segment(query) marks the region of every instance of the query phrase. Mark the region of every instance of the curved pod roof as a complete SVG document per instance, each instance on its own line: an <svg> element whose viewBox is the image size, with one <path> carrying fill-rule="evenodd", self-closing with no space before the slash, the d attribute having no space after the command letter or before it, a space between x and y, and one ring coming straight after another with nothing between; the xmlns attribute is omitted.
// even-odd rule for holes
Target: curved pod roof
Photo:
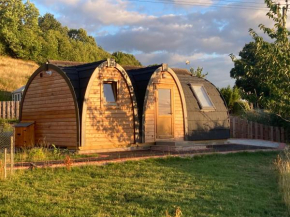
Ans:
<svg viewBox="0 0 290 217"><path fill-rule="evenodd" d="M139 122L138 111L137 102L134 90L134 88L129 77L127 73L123 68L123 67L118 64L113 60L106 60L108 61L104 61L98 65L92 73L88 82L86 86L86 90L81 93L83 93L82 98L83 96L82 117L82 133L81 131L82 137L81 135L82 141L81 140L82 146L86 146L86 124L87 118L86 118L88 106L88 104L90 96L89 96L92 90L94 81L100 78L96 77L99 76L106 67L111 67L115 68L119 71L126 83L129 93L132 104L134 129L134 143L138 143L140 142L139 133Z"/></svg>
<svg viewBox="0 0 290 217"><path fill-rule="evenodd" d="M187 114L186 103L181 84L177 76L173 70L169 68L167 64L163 64L161 65L156 65L156 66L141 68L143 67L124 67L127 71L130 77L135 88L137 99L139 111L139 116L141 125L140 129L142 138L142 142L146 142L145 139L145 115L146 107L150 91L150 86L152 86L155 79L160 76L160 72L166 72L170 74L174 81L177 87L179 93L182 106L183 115L184 131L185 135L187 135Z"/></svg>
<svg viewBox="0 0 290 217"><path fill-rule="evenodd" d="M225 102L223 98L218 90L212 83L205 79L190 75L192 74L186 69L181 69L173 68L182 86L186 102L187 107L188 121L188 132L186 140L209 140L228 139L230 134L229 129L229 116L227 107ZM203 102L210 108L204 107L203 109ZM195 91L202 91L200 92L195 92L194 87L198 89ZM203 90L204 96L200 95Z"/></svg>
<svg viewBox="0 0 290 217"><path fill-rule="evenodd" d="M65 82L72 98L72 99L74 106L74 112L76 131L75 130L76 139L75 143L77 148L80 144L80 122L79 109L77 101L77 98L75 93L74 88L69 77L66 74L66 73L59 68L54 65L50 64L44 64L38 68L32 75L29 79L25 87L22 100L21 99L20 109L19 120L22 121L27 121L24 119L30 119L31 117L23 112L25 112L25 102L31 98L29 95L27 98L27 93L32 89L31 84L32 86L34 82L38 75L40 75L40 77L46 76L50 77L53 73L57 73ZM45 115L49 115L49 117L54 118L56 118L52 116L56 116L61 112L57 111L49 111L49 109L45 109L43 107L44 106L46 106L44 102L42 107L36 110L34 110L30 108L29 113L34 113L41 112L38 110L44 109L41 115L34 117L35 118L40 118ZM38 100L42 98L42 100L46 100L41 96L47 94L43 91L40 93L34 95L39 95L40 98L35 98L34 96L33 100ZM55 98L55 96L52 96L56 93L52 92L48 94L53 95L49 98ZM33 102L29 102L29 104L35 105L35 103ZM56 90L50 89L47 90L50 91L54 91ZM60 106L63 103L59 102ZM35 102L39 104L41 103L39 102ZM48 73L43 73L43 72L47 72Z"/></svg>

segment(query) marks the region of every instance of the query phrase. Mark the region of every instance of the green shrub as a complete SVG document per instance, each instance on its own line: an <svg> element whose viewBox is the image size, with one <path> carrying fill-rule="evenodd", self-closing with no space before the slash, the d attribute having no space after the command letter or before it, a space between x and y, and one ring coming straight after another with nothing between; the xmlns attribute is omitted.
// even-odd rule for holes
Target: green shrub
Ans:
<svg viewBox="0 0 290 217"><path fill-rule="evenodd" d="M233 103L232 113L236 115L241 115L248 112L250 109L250 107L247 101L244 101L240 100Z"/></svg>
<svg viewBox="0 0 290 217"><path fill-rule="evenodd" d="M40 148L36 147L38 148L33 148L28 151L28 160L31 161L42 161L47 159L47 150L43 148Z"/></svg>

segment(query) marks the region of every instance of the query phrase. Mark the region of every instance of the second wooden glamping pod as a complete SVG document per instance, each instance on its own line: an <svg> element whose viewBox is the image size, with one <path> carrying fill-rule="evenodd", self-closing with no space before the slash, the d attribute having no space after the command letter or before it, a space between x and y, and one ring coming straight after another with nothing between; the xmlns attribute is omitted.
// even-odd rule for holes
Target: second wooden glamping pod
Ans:
<svg viewBox="0 0 290 217"><path fill-rule="evenodd" d="M224 101L216 87L205 79L199 78L192 76L190 72L184 69L171 69L165 64L144 68L132 67L124 67L127 71L133 83L136 94L139 109L140 125L140 130L143 143L154 143L160 141L192 141L223 140L229 138L229 118L227 109Z"/></svg>
<svg viewBox="0 0 290 217"><path fill-rule="evenodd" d="M20 122L35 122L35 141L38 143L44 141L49 144L54 144L59 147L65 147L71 149L86 150L117 149L130 147L134 144L139 141L139 122L137 110L137 105L133 87L129 78L125 70L113 60L109 60L86 64L58 61L51 61L41 67L31 76L26 87L23 98L20 111Z"/></svg>

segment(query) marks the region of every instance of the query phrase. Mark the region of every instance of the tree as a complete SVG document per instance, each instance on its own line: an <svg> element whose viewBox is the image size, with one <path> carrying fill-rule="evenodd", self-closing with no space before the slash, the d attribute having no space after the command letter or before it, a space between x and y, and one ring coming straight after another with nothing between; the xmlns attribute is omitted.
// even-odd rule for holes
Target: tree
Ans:
<svg viewBox="0 0 290 217"><path fill-rule="evenodd" d="M221 94L225 100L227 105L230 111L233 107L235 102L236 102L241 99L241 97L239 89L236 87L231 88L230 85L225 88L221 88L220 91Z"/></svg>
<svg viewBox="0 0 290 217"><path fill-rule="evenodd" d="M256 55L257 49L257 45L255 42L251 42L246 44L243 49L239 53L240 59L236 59L234 55L230 55L234 62L234 68L231 69L230 74L231 77L236 79L236 85L242 92L242 97L247 100L253 104L255 108L259 108L262 95L269 96L269 88L261 83L260 70L256 66L259 60ZM249 66L253 72L252 74L247 73Z"/></svg>
<svg viewBox="0 0 290 217"><path fill-rule="evenodd" d="M260 103L267 109L281 117L289 120L290 116L290 44L289 37L290 33L285 24L286 20L286 8L284 9L282 14L280 6L271 0L265 0L266 4L269 9L267 16L275 22L274 28L265 27L263 24L259 24L259 28L272 39L272 43L267 42L253 30L251 28L249 31L256 45L255 56L256 63L254 67L250 64L246 62L242 63L241 67L243 67L247 76L252 77L259 77L260 86L268 90L268 92L261 92ZM232 57L234 63L238 60ZM259 71L259 75L255 74Z"/></svg>
<svg viewBox="0 0 290 217"><path fill-rule="evenodd" d="M4 0L0 2L0 36L1 46L2 53L8 54L10 56L18 58L31 59L35 58L40 54L41 50L41 45L39 42L40 33L38 25L38 19L39 13L37 9L34 5L28 2L23 4L21 0Z"/></svg>
<svg viewBox="0 0 290 217"><path fill-rule="evenodd" d="M54 18L54 15L50 14L51 13L47 13L43 16L38 18L38 22L40 29L44 32L46 32L50 30L53 30L61 32L65 32L65 28L62 27L61 23Z"/></svg>
<svg viewBox="0 0 290 217"><path fill-rule="evenodd" d="M142 64L136 59L134 55L125 53L118 51L119 52L115 52L112 54L112 58L114 58L118 64L124 65L137 66L142 66Z"/></svg>
<svg viewBox="0 0 290 217"><path fill-rule="evenodd" d="M198 70L194 70L193 66L192 68L191 66L190 71L193 77L194 76L201 78L205 78L208 74L209 73L203 74L202 75L203 68L199 67L196 69Z"/></svg>

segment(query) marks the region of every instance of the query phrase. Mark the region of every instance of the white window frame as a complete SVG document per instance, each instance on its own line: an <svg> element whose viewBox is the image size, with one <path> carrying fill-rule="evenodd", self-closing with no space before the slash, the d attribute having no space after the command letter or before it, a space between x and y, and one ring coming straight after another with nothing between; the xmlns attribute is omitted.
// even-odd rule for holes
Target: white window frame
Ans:
<svg viewBox="0 0 290 217"><path fill-rule="evenodd" d="M203 84L199 84L191 83L189 84L195 96L198 101L198 103L201 109L201 111L215 111L216 109L206 89ZM200 94L198 94L197 89L194 87L201 88L203 94L202 95L208 103L206 104L212 104L210 105L204 105L203 100L205 100L200 98Z"/></svg>

